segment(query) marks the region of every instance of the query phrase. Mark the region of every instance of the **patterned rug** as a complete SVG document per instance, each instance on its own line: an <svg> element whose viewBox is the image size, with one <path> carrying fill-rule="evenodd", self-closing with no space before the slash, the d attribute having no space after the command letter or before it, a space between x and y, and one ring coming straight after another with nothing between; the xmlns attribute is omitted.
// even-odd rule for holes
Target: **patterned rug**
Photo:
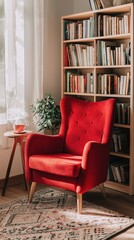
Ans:
<svg viewBox="0 0 134 240"><path fill-rule="evenodd" d="M32 203L29 203L27 196L4 205L0 205L0 239L3 240L58 240L89 240L112 239L112 236L126 229L134 224L134 220L130 218L124 216L118 213L93 204L85 201L83 201L83 208L81 216L76 211L76 199L74 196L55 190L48 188L35 192Z"/></svg>

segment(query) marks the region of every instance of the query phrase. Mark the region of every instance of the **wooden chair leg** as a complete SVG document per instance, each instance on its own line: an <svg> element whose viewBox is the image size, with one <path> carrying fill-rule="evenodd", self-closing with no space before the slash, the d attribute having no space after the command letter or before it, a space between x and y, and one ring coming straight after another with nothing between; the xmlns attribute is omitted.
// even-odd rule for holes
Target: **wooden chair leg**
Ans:
<svg viewBox="0 0 134 240"><path fill-rule="evenodd" d="M29 201L31 204L33 196L35 191L36 185L37 183L36 182L32 182L29 194Z"/></svg>
<svg viewBox="0 0 134 240"><path fill-rule="evenodd" d="M104 198L106 199L106 194L105 190L104 185L102 182L99 186Z"/></svg>
<svg viewBox="0 0 134 240"><path fill-rule="evenodd" d="M82 208L82 194L77 194L77 211L80 215L81 214Z"/></svg>
<svg viewBox="0 0 134 240"><path fill-rule="evenodd" d="M30 191L31 183L27 182L27 187L28 195L29 197Z"/></svg>

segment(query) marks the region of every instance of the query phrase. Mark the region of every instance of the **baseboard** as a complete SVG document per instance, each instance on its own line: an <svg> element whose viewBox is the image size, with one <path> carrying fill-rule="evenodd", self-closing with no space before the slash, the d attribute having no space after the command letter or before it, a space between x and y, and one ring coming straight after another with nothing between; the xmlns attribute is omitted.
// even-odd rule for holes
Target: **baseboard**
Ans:
<svg viewBox="0 0 134 240"><path fill-rule="evenodd" d="M19 174L21 175L17 175L15 176L9 177L8 184L8 186L13 186L19 184L24 183L24 174ZM1 179L0 182L0 189L1 189L4 183L4 179Z"/></svg>

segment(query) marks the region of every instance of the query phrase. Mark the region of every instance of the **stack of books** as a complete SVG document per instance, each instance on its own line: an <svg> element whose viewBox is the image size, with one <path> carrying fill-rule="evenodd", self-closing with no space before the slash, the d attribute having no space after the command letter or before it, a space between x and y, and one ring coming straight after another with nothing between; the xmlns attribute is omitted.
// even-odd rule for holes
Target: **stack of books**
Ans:
<svg viewBox="0 0 134 240"><path fill-rule="evenodd" d="M97 28L98 36L106 36L111 35L126 34L130 33L130 15L125 14L122 16L105 15L99 14L98 17L98 23Z"/></svg>
<svg viewBox="0 0 134 240"><path fill-rule="evenodd" d="M103 74L99 73L97 76L97 88L98 94L112 94L129 95L130 93L130 74L128 71L126 75L121 75L119 76L115 74Z"/></svg>
<svg viewBox="0 0 134 240"><path fill-rule="evenodd" d="M93 17L89 17L89 19L85 19L76 21L65 21L64 26L65 24L64 30L65 28L64 33L64 39L67 40L71 40L85 38L89 38L94 37L94 17L92 16Z"/></svg>
<svg viewBox="0 0 134 240"><path fill-rule="evenodd" d="M128 57L129 45L131 44L127 43L123 43L110 41L97 41L97 64L100 65L106 65L104 66L113 65L126 65L131 63L129 62L128 61Z"/></svg>
<svg viewBox="0 0 134 240"><path fill-rule="evenodd" d="M114 152L120 152L125 154L129 154L129 145L128 141L129 137L127 132L123 132L121 128L114 128L113 131L112 136L111 147L111 151Z"/></svg>
<svg viewBox="0 0 134 240"><path fill-rule="evenodd" d="M121 183L128 184L129 182L129 164L127 162L119 161L114 161L116 162L112 162L109 166L107 180L111 181L115 181Z"/></svg>
<svg viewBox="0 0 134 240"><path fill-rule="evenodd" d="M102 0L89 0L89 4L90 10L95 11L95 10L104 8L104 5Z"/></svg>
<svg viewBox="0 0 134 240"><path fill-rule="evenodd" d="M94 91L94 78L93 73L89 73L89 72L85 74L83 74L80 72L67 71L66 76L66 90L67 92L78 93L93 93Z"/></svg>
<svg viewBox="0 0 134 240"><path fill-rule="evenodd" d="M117 101L116 109L116 113L115 122L119 124L130 124L130 103L122 102L118 103Z"/></svg>
<svg viewBox="0 0 134 240"><path fill-rule="evenodd" d="M94 64L94 46L90 46L86 44L70 44L65 47L65 53L64 60L65 66L93 66Z"/></svg>

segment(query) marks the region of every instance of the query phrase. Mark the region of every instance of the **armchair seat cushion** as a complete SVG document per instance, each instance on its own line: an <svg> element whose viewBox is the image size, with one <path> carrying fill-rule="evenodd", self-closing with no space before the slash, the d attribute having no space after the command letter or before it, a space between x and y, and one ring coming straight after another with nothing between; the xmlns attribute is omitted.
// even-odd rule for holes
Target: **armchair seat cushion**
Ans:
<svg viewBox="0 0 134 240"><path fill-rule="evenodd" d="M63 153L59 153L57 154L38 155L36 155L30 156L29 162L29 166L31 169L35 169L41 171L52 174L54 174L66 177L77 178L79 175L81 165L82 157L83 156L79 156L70 154Z"/></svg>

